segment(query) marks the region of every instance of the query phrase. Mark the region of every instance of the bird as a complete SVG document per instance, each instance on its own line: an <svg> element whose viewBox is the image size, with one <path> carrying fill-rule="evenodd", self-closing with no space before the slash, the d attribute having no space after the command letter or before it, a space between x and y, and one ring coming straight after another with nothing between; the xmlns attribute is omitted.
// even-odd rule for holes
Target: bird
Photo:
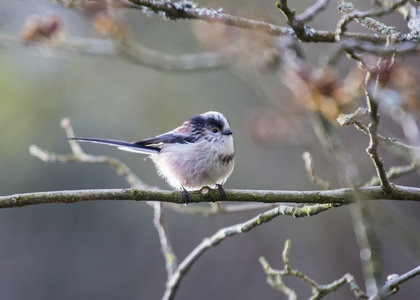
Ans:
<svg viewBox="0 0 420 300"><path fill-rule="evenodd" d="M185 206L191 199L187 191L198 190L205 186L219 189L221 201L226 200L226 194L223 185L229 177L233 171L235 163L234 157L235 155L233 139L229 121L221 112L209 111L189 118L177 128L157 136L134 142L129 142L118 140L82 137L71 137L66 139L72 140L110 145L115 146L121 150L149 155L145 159L151 159L154 163L158 173L173 189L182 191Z"/></svg>

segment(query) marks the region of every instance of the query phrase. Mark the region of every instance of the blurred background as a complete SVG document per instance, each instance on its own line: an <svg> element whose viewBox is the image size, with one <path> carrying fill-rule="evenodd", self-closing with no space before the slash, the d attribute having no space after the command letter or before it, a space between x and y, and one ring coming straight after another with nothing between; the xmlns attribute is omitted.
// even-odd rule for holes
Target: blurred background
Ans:
<svg viewBox="0 0 420 300"><path fill-rule="evenodd" d="M236 156L235 170L224 188L249 189L306 190L320 189L309 182L302 158L302 152L311 151L317 175L330 182L333 188L342 187L336 168L316 138L307 108L297 104L296 95L287 83L293 81L270 55L271 48L252 48L241 30L212 29L199 21L168 21L159 16L148 16L137 10L118 11L133 40L147 48L173 55L225 49L235 42L247 42L252 58L239 59L230 67L188 72L162 71L140 65L122 57L101 55L87 55L1 42L0 51L0 195L40 191L127 188L128 184L109 167L100 165L45 163L29 154L29 146L36 145L55 153L70 154L60 122L65 116L71 120L76 135L133 141L149 137L171 130L189 117L210 110L220 111L229 118L234 133ZM55 204L0 210L0 299L160 299L165 289L166 273L157 233L152 223L153 211L147 204L128 201L105 201L63 205ZM295 219L284 215L247 233L230 238L204 254L183 279L176 299L285 299L284 295L269 286L257 258L264 255L273 267L282 268L281 253L285 240L290 238L292 242L290 258L292 266L320 283L329 283L349 272L365 287L349 206L330 210L315 217ZM96 13L73 10L45 0L12 1L4 0L0 2L0 34L18 38L23 26L31 15L56 14L62 25L64 38L86 38L105 39L95 28ZM175 252L180 261L201 241L221 228L248 220L259 212L248 212L207 217L165 210L165 217ZM391 221L379 216L377 226L383 248L385 274L405 273L419 264L419 250L413 241L404 242ZM200 1L202 5L216 8L223 7L225 12L286 26L284 16L275 8L274 1L237 0L224 3ZM86 153L115 156L127 164L146 183L168 190L167 184L157 176L152 161L143 161L143 156L124 152L106 146L81 144ZM361 183L375 175L371 161L365 153L369 138L350 126L337 128L359 171ZM417 216L420 210L416 203L386 203L382 201L375 205L392 209L394 221L411 224L407 231L418 232ZM303 48L308 65L319 65L335 47L330 44L310 44ZM334 2L309 25L321 30L333 30L340 16ZM335 64L338 78L342 79L355 72L355 78L364 78L354 70L355 63L342 56ZM403 285L394 299L415 299L419 292L419 279L415 278ZM381 128L391 137L404 137L404 131L385 114ZM304 299L310 295L310 288L294 279L285 282ZM354 299L347 285L325 299ZM398 184L418 186L419 176L415 173L394 181ZM399 14L384 18L389 24L404 27L404 21ZM403 162L381 151L387 168ZM308 1L293 1L292 6L299 12L312 3ZM418 61L409 57L404 62L418 68ZM361 10L369 8L369 3L355 2ZM350 30L367 31L352 23ZM268 42L254 39L255 45ZM255 53L268 54L263 59Z"/></svg>

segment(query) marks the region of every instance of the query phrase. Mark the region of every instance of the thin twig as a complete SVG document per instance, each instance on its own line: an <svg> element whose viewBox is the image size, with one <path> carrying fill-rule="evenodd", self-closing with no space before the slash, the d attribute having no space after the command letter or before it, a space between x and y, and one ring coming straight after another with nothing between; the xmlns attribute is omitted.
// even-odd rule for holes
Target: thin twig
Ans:
<svg viewBox="0 0 420 300"><path fill-rule="evenodd" d="M312 294L310 298L312 300L320 299L332 292L336 291L345 284L349 285L351 290L356 297L366 299L368 298L364 292L360 288L351 274L346 274L340 278L329 284L321 285L300 271L291 268L289 260L290 246L291 245L290 240L286 240L282 256L283 263L284 265L283 270L276 270L272 268L264 257L260 257L259 261L268 277L267 281L270 285L284 293L290 299L296 299L296 292L287 287L283 282L282 277L287 276L296 278L310 285L312 289Z"/></svg>
<svg viewBox="0 0 420 300"><path fill-rule="evenodd" d="M379 289L384 282L384 275L382 266L383 262L381 243L373 226L373 219L368 205L363 196L358 195L358 205L354 208L352 216L353 216L354 229L360 250L360 255L365 278L367 294L370 295L377 293ZM367 71L365 82L365 94L370 122L368 127L369 145L366 151L371 158L375 167L383 192L386 194L392 192L392 187L387 177L382 160L379 156L378 151L379 142L377 134L379 123L378 104L371 90L376 91L381 81L381 76L378 72L374 77ZM392 66L393 58L389 62L385 59L379 58L377 63L378 68L382 62L389 68Z"/></svg>
<svg viewBox="0 0 420 300"><path fill-rule="evenodd" d="M73 153L69 155L61 155L52 153L32 144L29 149L30 154L40 159L45 162L59 162L63 163L72 162L81 162L91 164L103 164L108 165L115 169L118 174L124 177L131 187L135 188L144 189L150 188L151 187L141 180L137 176L128 166L119 160L111 157L102 155L100 156L89 155L84 152L77 142L70 140L68 141ZM65 117L61 122L61 126L66 131L67 137L73 137L74 133L70 121Z"/></svg>
<svg viewBox="0 0 420 300"><path fill-rule="evenodd" d="M319 178L315 173L313 166L313 162L311 154L308 152L304 152L302 156L303 159L305 163L305 168L308 174L310 181L316 185L320 186L322 188L327 190L331 187L329 182L326 181Z"/></svg>
<svg viewBox="0 0 420 300"><path fill-rule="evenodd" d="M402 275L398 275L392 276L391 277L386 283L378 292L378 293L369 298L369 300L377 300L384 299L394 294L398 291L400 285L407 281L408 280L417 276L420 275L420 266L418 266Z"/></svg>
<svg viewBox="0 0 420 300"><path fill-rule="evenodd" d="M35 146L31 146L30 150L31 154L40 158L45 161L58 161L62 162L77 161L87 163L96 163L109 165L115 169L117 173L123 176L132 188L142 188L144 189L149 187L134 174L129 167L117 159L104 156L95 156L86 154L77 141L71 140L67 140L73 153L72 155L60 155L52 154ZM172 276L174 271L178 265L176 256L172 248L169 238L169 234L165 224L162 209L162 203L158 202L147 202L154 208L154 216L153 223L158 233L161 246L161 251L165 260L165 264L168 278ZM73 137L75 136L73 128L69 119L64 117L61 122L61 127L65 130L67 137Z"/></svg>
<svg viewBox="0 0 420 300"><path fill-rule="evenodd" d="M321 12L326 9L330 1L331 0L317 0L317 2L313 4L313 5L309 7L303 12L295 17L295 19L299 20L299 22L304 24L311 21L312 20Z"/></svg>
<svg viewBox="0 0 420 300"><path fill-rule="evenodd" d="M124 43L116 43L117 48L122 55L134 63L160 70L169 71L192 71L225 68L228 64L227 60L220 52L207 52L191 54L174 55L163 53L147 48L143 46L137 45L132 42L125 41Z"/></svg>
<svg viewBox="0 0 420 300"><path fill-rule="evenodd" d="M341 36L345 31L347 26L350 21L354 20L364 27L368 28L378 33L386 35L392 35L390 34L401 36L401 32L394 27L386 25L372 18L373 17L379 17L390 13L394 11L399 7L405 4L409 0L402 0L387 7L375 9L373 9L363 12L356 10L353 4L348 2L339 5L338 8L344 14L338 23L337 22L336 37L337 41L340 40Z"/></svg>
<svg viewBox="0 0 420 300"><path fill-rule="evenodd" d="M227 238L242 233L247 232L260 225L270 221L274 218L280 215L287 215L295 217L302 217L315 215L334 207L329 204L319 204L321 205L307 206L302 208L285 205L281 205L273 209L259 215L245 222L224 228L220 229L213 235L203 240L179 265L176 271L167 285L167 288L162 299L167 300L173 299L176 292L183 277L202 254L211 248L219 244Z"/></svg>
<svg viewBox="0 0 420 300"><path fill-rule="evenodd" d="M380 179L381 186L385 193L389 193L392 189L392 187L386 175L382 159L379 157L377 149L379 144L378 139L377 133L379 122L378 105L372 94L366 89L367 106L369 110L369 114L371 121L370 125L368 127L368 131L370 140L368 148L366 150L373 162L379 179Z"/></svg>
<svg viewBox="0 0 420 300"><path fill-rule="evenodd" d="M169 280L175 271L178 265L176 255L173 250L169 239L169 235L164 220L164 216L162 210L162 203L158 202L153 202L154 213L154 217L153 222L156 229L158 233L161 246L161 251L164 257L167 274Z"/></svg>
<svg viewBox="0 0 420 300"><path fill-rule="evenodd" d="M420 169L420 165L418 164L411 164L409 165L403 166L399 166L391 167L386 173L386 177L391 180L391 179L395 179L406 175L411 174L419 170ZM365 186L372 186L380 184L380 179L376 176L369 181L362 185Z"/></svg>
<svg viewBox="0 0 420 300"><path fill-rule="evenodd" d="M294 32L299 40L302 41L307 42L311 41L315 30L306 26L305 27L305 23L311 20L320 12L325 9L330 0L319 0L312 6L308 8L301 15L296 15L295 10L290 9L288 6L287 0L281 0L276 3L277 8L283 12L287 19L287 23L293 28Z"/></svg>
<svg viewBox="0 0 420 300"><path fill-rule="evenodd" d="M176 55L162 53L132 42L127 42L123 43L115 41L101 39L87 38L68 38L59 42L54 44L37 41L31 41L24 44L19 38L0 33L0 46L14 48L18 47L33 48L46 51L47 50L52 54L56 55L71 54L105 56L117 56L122 55L134 63L144 66L160 70L169 71L192 71L208 69L214 69L226 67L227 63L226 59L221 53L215 52L208 52L188 54Z"/></svg>
<svg viewBox="0 0 420 300"><path fill-rule="evenodd" d="M325 10L330 0L319 0L311 6L306 9L302 14L296 15L295 10L289 8L288 5L287 0L281 0L276 3L277 8L283 12L287 19L288 23L294 30L299 39L304 40L308 38L304 29L305 23L309 22L322 11Z"/></svg>
<svg viewBox="0 0 420 300"><path fill-rule="evenodd" d="M416 156L420 155L420 148L418 147L414 147L401 142L393 138L386 137L382 135L378 134L377 133L377 137L380 142L391 147L392 147L401 152L403 152L401 156L406 158L412 156L416 157ZM367 135L369 134L368 129L363 123L359 121L355 121L353 124L356 128Z"/></svg>

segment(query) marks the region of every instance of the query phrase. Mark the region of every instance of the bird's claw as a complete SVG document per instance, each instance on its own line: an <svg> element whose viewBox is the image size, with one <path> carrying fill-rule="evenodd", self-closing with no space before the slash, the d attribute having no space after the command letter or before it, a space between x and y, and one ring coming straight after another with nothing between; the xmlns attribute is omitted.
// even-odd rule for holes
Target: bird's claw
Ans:
<svg viewBox="0 0 420 300"><path fill-rule="evenodd" d="M182 187L183 191L182 189L182 193L184 201L184 205L187 206L188 204L191 200L191 199L186 189Z"/></svg>
<svg viewBox="0 0 420 300"><path fill-rule="evenodd" d="M220 184L216 184L218 191L219 189L220 195L220 199L222 203L226 198L226 193L222 185Z"/></svg>

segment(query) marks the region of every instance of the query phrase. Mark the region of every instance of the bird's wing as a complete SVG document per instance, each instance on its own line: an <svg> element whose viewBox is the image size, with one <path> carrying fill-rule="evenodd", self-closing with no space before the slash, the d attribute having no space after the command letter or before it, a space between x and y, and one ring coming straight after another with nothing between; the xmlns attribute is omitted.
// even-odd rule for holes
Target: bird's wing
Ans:
<svg viewBox="0 0 420 300"><path fill-rule="evenodd" d="M118 147L118 149L126 151L139 153L146 154L156 154L160 152L160 147L157 147L153 145L149 145L134 143L132 143L124 141L107 139L95 138L73 137L71 138L66 138L69 140L75 140L83 142L87 142L103 144L114 146Z"/></svg>
<svg viewBox="0 0 420 300"><path fill-rule="evenodd" d="M133 144L141 146L159 148L159 149L165 144L173 144L178 143L182 144L191 143L195 141L195 138L194 138L190 136L175 134L173 132L170 132L154 137L135 142Z"/></svg>

